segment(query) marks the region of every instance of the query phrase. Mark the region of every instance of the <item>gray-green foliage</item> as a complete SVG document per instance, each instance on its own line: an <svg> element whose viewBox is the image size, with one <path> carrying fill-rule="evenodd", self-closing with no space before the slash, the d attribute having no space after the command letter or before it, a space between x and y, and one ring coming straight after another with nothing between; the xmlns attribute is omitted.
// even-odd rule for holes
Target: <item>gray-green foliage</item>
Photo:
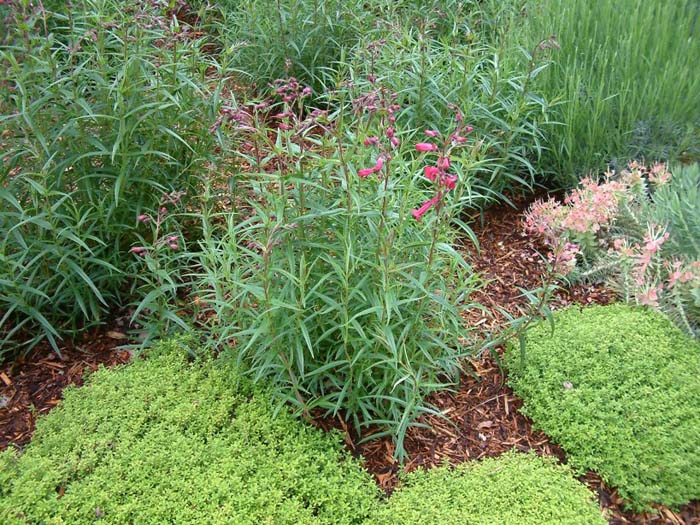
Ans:
<svg viewBox="0 0 700 525"><path fill-rule="evenodd" d="M164 192L183 191L191 203L197 197L200 171L212 151L215 139L207 132L217 113L217 78L208 68L215 65L201 52L201 41L155 7L143 3L127 8L110 0L73 1L70 12L47 12L25 2L26 13L16 6L16 19L6 44L0 46L0 105L3 130L3 159L0 170L0 353L28 339L29 346L47 337L56 349L58 340L75 333L79 328L102 320L107 310L135 300L124 293L141 266L128 249L144 240L136 230L138 213L156 215ZM138 289L136 303L152 290ZM147 242L157 242L145 235Z"/></svg>
<svg viewBox="0 0 700 525"><path fill-rule="evenodd" d="M541 458L533 454L523 454L511 452L497 458L467 463L452 469L445 467L417 471L406 476L403 485L393 493L388 503L381 506L370 521L374 525L410 525L418 523L425 525L602 525L606 523L586 486L575 480L567 467L559 465L551 458Z"/></svg>
<svg viewBox="0 0 700 525"><path fill-rule="evenodd" d="M253 388L227 361L205 359L188 363L181 340L158 347L157 355L113 371L102 370L92 375L84 388L66 390L64 402L48 416L40 419L33 442L20 454L10 449L0 454L0 521L4 524L44 523L74 525L100 523L122 525L126 523L153 524L169 523L192 524L361 524L377 501L377 490L368 474L362 471L356 461L340 452L339 440L298 422L285 411L272 412L266 390Z"/></svg>
<svg viewBox="0 0 700 525"><path fill-rule="evenodd" d="M529 0L521 25L521 41L534 42L555 34L561 49L553 54L555 64L538 78L537 89L545 93L548 99L561 102L553 113L553 119L562 125L546 129L546 151L541 168L553 172L557 184L571 187L590 170L603 170L610 164L619 168L631 159L698 159L700 137L700 75L695 58L700 55L700 4L695 0L651 0L642 2L638 0Z"/></svg>
<svg viewBox="0 0 700 525"><path fill-rule="evenodd" d="M700 164L696 163L684 166L676 166L671 169L672 176L671 181L655 190L652 196L653 204L651 216L657 223L666 225L670 236L664 249L674 256L685 256L692 260L700 260Z"/></svg>
<svg viewBox="0 0 700 525"><path fill-rule="evenodd" d="M541 324L528 332L525 361L523 365L520 351L513 346L508 350L505 361L510 371L510 383L525 402L523 412L566 451L569 464L580 470L593 469L610 485L617 488L633 508L641 509L653 501L676 507L700 497L700 417L697 412L700 396L700 345L682 333L660 314L650 310L622 305L604 307L570 308L555 315L555 331L547 324Z"/></svg>

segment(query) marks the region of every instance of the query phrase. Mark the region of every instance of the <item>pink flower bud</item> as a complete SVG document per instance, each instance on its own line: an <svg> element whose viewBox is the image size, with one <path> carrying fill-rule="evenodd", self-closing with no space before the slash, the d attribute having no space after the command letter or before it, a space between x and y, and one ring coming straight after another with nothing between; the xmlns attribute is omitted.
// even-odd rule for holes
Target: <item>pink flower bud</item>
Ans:
<svg viewBox="0 0 700 525"><path fill-rule="evenodd" d="M395 131L393 127L388 127L386 130L386 135L389 139L390 138L394 137L395 133Z"/></svg>
<svg viewBox="0 0 700 525"><path fill-rule="evenodd" d="M135 246L130 249L130 252L135 254L139 255L143 254L146 250L146 248L145 247L141 247Z"/></svg>
<svg viewBox="0 0 700 525"><path fill-rule="evenodd" d="M144 214L141 214L137 216L137 221L146 224L144 223L148 223L150 221L150 217L148 215Z"/></svg>
<svg viewBox="0 0 700 525"><path fill-rule="evenodd" d="M172 242L168 244L170 248L174 250L178 250L178 244L176 242Z"/></svg>
<svg viewBox="0 0 700 525"><path fill-rule="evenodd" d="M379 138L375 136L370 136L372 137L367 137L364 141L364 145L367 146L374 146L378 144L379 140Z"/></svg>
<svg viewBox="0 0 700 525"><path fill-rule="evenodd" d="M376 168L372 167L374 168L367 168L359 170L358 171L358 176L362 178L364 178L374 173Z"/></svg>
<svg viewBox="0 0 700 525"><path fill-rule="evenodd" d="M400 140L396 137L391 137L390 142L393 147L396 148L400 145Z"/></svg>
<svg viewBox="0 0 700 525"><path fill-rule="evenodd" d="M435 130L425 130L424 133L429 137L434 138L439 136L439 132Z"/></svg>
<svg viewBox="0 0 700 525"><path fill-rule="evenodd" d="M416 150L420 152L426 152L437 151L437 146L433 144L429 143L417 143L415 146Z"/></svg>

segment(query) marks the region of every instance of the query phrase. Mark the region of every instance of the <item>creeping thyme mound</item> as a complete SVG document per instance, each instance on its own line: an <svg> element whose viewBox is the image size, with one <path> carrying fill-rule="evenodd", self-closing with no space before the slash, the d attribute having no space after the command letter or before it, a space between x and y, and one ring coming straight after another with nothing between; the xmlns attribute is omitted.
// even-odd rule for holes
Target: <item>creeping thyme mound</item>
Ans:
<svg viewBox="0 0 700 525"><path fill-rule="evenodd" d="M510 452L497 458L464 464L454 469L443 467L425 471L417 471L408 475L403 486L392 495L388 504L379 508L372 523L376 525L552 525L606 525L598 506L592 502L592 493L581 483L574 479L568 467L557 464L553 458L541 458L535 455Z"/></svg>
<svg viewBox="0 0 700 525"><path fill-rule="evenodd" d="M522 411L566 451L570 463L578 470L590 469L599 473L606 482L617 487L633 508L642 509L653 501L676 507L700 496L700 345L685 335L662 315L650 310L619 305L570 308L556 314L554 335L546 322L528 332L524 367L517 347L510 347L505 360L510 372L510 384L525 403Z"/></svg>
<svg viewBox="0 0 700 525"><path fill-rule="evenodd" d="M47 416L40 418L34 439L21 455L9 449L0 455L0 521L3 525L33 523L76 525L100 523L120 525L202 524L361 524L377 501L377 487L356 462L340 453L339 440L302 424L285 413L273 414L265 392L254 391L248 383L237 379L235 369L218 360L189 363L172 348L161 348L161 355L135 362L119 370L102 370L91 376L86 387L66 390L64 402Z"/></svg>

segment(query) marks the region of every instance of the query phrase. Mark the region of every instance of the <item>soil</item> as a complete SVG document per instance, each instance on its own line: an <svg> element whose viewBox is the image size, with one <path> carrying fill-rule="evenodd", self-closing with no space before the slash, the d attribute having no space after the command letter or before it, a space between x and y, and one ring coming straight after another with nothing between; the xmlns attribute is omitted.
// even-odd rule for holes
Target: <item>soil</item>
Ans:
<svg viewBox="0 0 700 525"><path fill-rule="evenodd" d="M541 432L533 430L531 421L518 412L523 403L514 396L492 355L471 362L475 375L465 375L456 391L438 393L432 400L445 417L429 417L421 420L431 428L414 427L409 431L405 445L411 459L406 466L408 470L427 468L447 462L451 464L498 455L512 448L555 456L565 463L566 455ZM36 416L47 412L60 403L63 389L69 385L82 385L85 372L96 370L100 366L115 366L130 361L130 352L118 349L124 342L122 333L106 330L88 332L80 344L63 349L60 358L47 347L41 347L25 358L0 365L0 451L11 444L21 447L31 439ZM529 200L519 199L514 209L503 206L485 212L474 229L480 248L465 244L463 248L471 254L475 269L490 282L472 298L491 307L489 312L466 320L488 330L496 328L505 318L498 308L517 316L525 303L518 288L533 289L541 284L543 266L537 250L521 233L520 220ZM700 501L689 504L677 512L659 506L656 513L632 513L623 511L623 502L615 490L608 487L592 472L581 478L596 493L610 524L700 525ZM393 445L389 437L363 442L342 421L317 418L314 423L323 429L338 428L345 432L347 446L354 454L363 456L365 466L374 476L379 486L389 494L397 486L399 466L393 458ZM572 304L608 304L616 299L611 291L596 285L578 285L559 289L550 305L554 310Z"/></svg>

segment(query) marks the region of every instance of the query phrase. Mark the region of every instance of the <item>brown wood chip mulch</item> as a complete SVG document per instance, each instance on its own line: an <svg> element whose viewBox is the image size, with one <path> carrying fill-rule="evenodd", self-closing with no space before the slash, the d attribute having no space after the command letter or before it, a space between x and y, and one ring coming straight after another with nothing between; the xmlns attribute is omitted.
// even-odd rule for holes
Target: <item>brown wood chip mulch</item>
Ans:
<svg viewBox="0 0 700 525"><path fill-rule="evenodd" d="M114 349L124 343L124 335L117 331L96 330L86 333L82 342L62 349L60 357L52 351L48 345L41 345L28 355L0 365L0 451L12 443L20 447L29 442L35 427L35 420L38 415L46 413L59 404L64 387L71 385L83 385L85 372L97 370L99 366L114 366L128 362L131 356L128 351Z"/></svg>
<svg viewBox="0 0 700 525"><path fill-rule="evenodd" d="M448 462L452 464L498 455L513 448L556 456L565 462L565 454L542 433L533 430L531 422L517 411L523 404L504 383L505 379L491 356L471 362L476 375L465 375L455 392L440 392L432 400L446 418L431 416L423 420L431 428L412 428L405 441L410 458L406 469L426 468ZM112 366L128 362L130 353L114 349L122 343L114 332L96 331L85 336L83 343L63 351L61 359L46 348L37 349L30 357L0 365L0 451L13 442L20 446L30 441L36 415L46 413L60 402L63 388L70 384L82 385L84 373L101 365ZM490 314L470 316L468 321L489 330L504 320L494 307L499 306L514 316L525 303L517 288L533 289L541 284L542 266L536 249L521 233L520 220L528 202L520 199L516 209L501 207L486 212L474 229L480 244L480 251L465 245L464 249L472 254L475 268L489 280L489 284L471 298L491 307ZM659 506L657 514L624 512L623 502L615 490L608 487L592 472L582 478L596 493L611 525L700 525L700 501L689 504L677 512ZM365 466L374 476L379 486L389 493L397 486L399 466L393 459L393 446L390 439L384 438L362 443L342 422L319 419L315 423L322 428L340 428L345 430L346 444L352 452L365 457ZM557 292L551 307L559 308L572 304L608 304L614 300L614 294L599 286L577 285Z"/></svg>

